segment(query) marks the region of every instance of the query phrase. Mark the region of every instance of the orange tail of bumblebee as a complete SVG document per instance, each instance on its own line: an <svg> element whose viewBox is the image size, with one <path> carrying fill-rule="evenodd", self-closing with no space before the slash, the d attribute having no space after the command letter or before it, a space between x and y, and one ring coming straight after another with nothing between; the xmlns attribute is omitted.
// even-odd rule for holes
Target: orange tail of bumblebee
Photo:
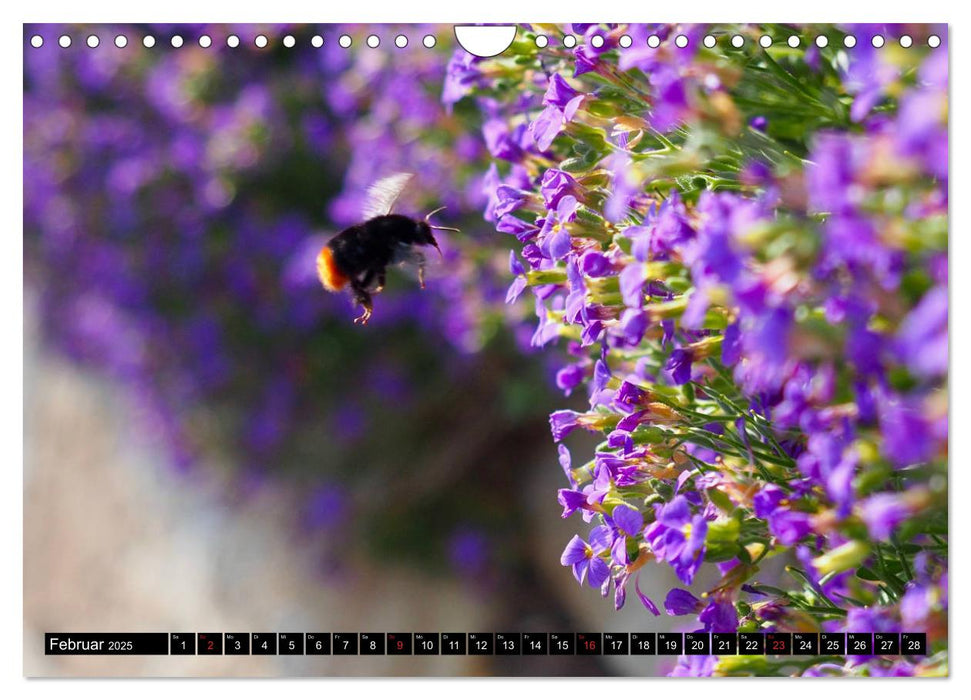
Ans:
<svg viewBox="0 0 971 700"><path fill-rule="evenodd" d="M317 257L316 263L318 276L324 288L331 292L336 292L341 290L348 284L349 278L338 267L334 259L332 250L329 246L325 245L321 250Z"/></svg>

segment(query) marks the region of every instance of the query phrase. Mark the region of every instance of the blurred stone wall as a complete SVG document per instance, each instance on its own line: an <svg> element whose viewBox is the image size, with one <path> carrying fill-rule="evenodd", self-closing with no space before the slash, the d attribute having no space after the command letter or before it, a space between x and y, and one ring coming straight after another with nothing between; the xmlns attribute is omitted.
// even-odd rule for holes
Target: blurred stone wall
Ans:
<svg viewBox="0 0 971 700"><path fill-rule="evenodd" d="M130 408L118 388L43 350L25 312L24 615L24 673L28 676L171 676L390 675L651 674L657 660L644 657L565 658L445 656L373 657L284 656L44 656L44 632L116 631L121 632L496 631L491 602L457 580L363 560L349 545L339 576L320 571L317 545L293 529L295 499L284 484L264 484L245 499L226 499L231 488L219 469L180 475L167 468L133 428ZM580 588L558 561L564 543L576 532L579 521L562 521L554 499L560 470L552 469L528 485L519 498L535 499L533 544L542 590L551 590L574 619L564 631L661 630L671 625L646 613L631 590L627 608L619 613L587 587ZM661 598L670 583L645 581L641 588ZM538 617L536 631L544 629L550 618ZM532 629L527 613L521 624Z"/></svg>

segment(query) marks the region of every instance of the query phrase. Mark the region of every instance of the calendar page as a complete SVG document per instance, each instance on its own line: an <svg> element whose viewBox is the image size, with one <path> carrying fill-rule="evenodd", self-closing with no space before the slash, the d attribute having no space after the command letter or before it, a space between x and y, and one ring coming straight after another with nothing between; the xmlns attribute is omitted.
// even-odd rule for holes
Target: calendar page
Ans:
<svg viewBox="0 0 971 700"><path fill-rule="evenodd" d="M668 676L882 677L948 675L949 42L947 24L570 23L530 24L89 24L23 24L24 674L31 677Z"/></svg>

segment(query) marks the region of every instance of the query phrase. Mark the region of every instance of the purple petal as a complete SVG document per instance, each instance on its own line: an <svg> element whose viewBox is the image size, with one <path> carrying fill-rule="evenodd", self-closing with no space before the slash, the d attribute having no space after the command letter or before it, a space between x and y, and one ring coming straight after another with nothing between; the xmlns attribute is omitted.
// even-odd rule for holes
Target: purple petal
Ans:
<svg viewBox="0 0 971 700"><path fill-rule="evenodd" d="M634 536L638 535L643 527L643 515L637 510L625 504L620 504L614 508L611 516L618 528L630 536Z"/></svg>
<svg viewBox="0 0 971 700"><path fill-rule="evenodd" d="M568 543L561 555L561 564L565 566L569 565L573 565L588 559L587 554L588 548L586 543L576 534Z"/></svg>
<svg viewBox="0 0 971 700"><path fill-rule="evenodd" d="M646 609L656 616L660 616L660 612L658 608L639 588L639 576L635 578L635 592L639 599Z"/></svg>
<svg viewBox="0 0 971 700"><path fill-rule="evenodd" d="M593 588L600 588L609 577L610 570L605 561L597 555L590 560L588 578L588 584Z"/></svg>
<svg viewBox="0 0 971 700"><path fill-rule="evenodd" d="M680 588L673 588L667 595L664 602L665 611L670 615L677 616L692 614L696 613L701 606L701 602L698 598L688 591Z"/></svg>

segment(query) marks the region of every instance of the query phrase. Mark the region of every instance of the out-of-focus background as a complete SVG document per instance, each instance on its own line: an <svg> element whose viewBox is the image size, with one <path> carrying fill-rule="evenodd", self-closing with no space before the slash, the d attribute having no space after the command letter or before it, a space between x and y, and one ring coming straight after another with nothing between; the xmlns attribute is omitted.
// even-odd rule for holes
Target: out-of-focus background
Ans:
<svg viewBox="0 0 971 700"><path fill-rule="evenodd" d="M590 631L667 629L633 600L621 611L581 590L558 556L575 530L560 519L555 490L564 485L545 417L564 402L551 380L556 367L529 353L532 309L505 305L509 248L482 215L489 157L480 135L489 115L442 97L447 75L461 83L464 57L454 52L450 26L25 26L24 123L25 331L25 674L34 675L647 674L654 667L638 657L44 657L44 631ZM415 172L417 185L401 201L401 212L419 215L446 204L439 221L463 232L439 234L445 259L430 263L427 289L420 291L413 271L394 271L367 328L355 327L349 298L324 293L316 279L313 259L326 238L359 219L365 188L377 178L399 171ZM643 580L646 594L668 589L667 581ZM380 50L364 46L368 34L380 36ZM392 47L396 34L409 36L407 49ZM255 48L258 33L270 38L266 49ZM351 49L338 47L342 33L352 37Z"/></svg>

